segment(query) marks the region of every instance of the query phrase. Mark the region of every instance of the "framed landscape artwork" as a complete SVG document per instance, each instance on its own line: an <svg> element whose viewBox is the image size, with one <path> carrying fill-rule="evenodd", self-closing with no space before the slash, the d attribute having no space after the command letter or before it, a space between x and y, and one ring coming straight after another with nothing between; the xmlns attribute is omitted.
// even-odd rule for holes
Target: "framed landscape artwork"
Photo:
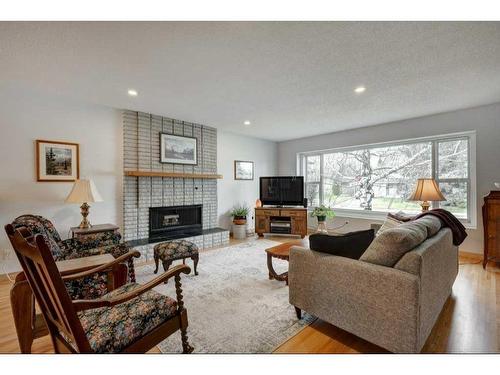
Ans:
<svg viewBox="0 0 500 375"><path fill-rule="evenodd" d="M254 178L254 163L251 161L241 161L235 160L234 163L234 179L237 180L253 180Z"/></svg>
<svg viewBox="0 0 500 375"><path fill-rule="evenodd" d="M37 181L46 182L61 182L74 181L79 178L79 145L75 143L41 140L36 140L36 157Z"/></svg>
<svg viewBox="0 0 500 375"><path fill-rule="evenodd" d="M160 162L165 163L196 165L197 163L197 139L193 137L181 136L163 133L160 133Z"/></svg>

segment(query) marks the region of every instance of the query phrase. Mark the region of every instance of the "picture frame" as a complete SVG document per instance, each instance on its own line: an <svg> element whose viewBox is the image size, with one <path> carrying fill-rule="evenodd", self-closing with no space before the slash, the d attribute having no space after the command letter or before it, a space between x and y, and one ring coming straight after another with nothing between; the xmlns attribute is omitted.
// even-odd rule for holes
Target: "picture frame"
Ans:
<svg viewBox="0 0 500 375"><path fill-rule="evenodd" d="M37 182L73 182L79 179L80 168L79 163L79 144L77 143L59 141L43 140L36 140L35 144L36 166Z"/></svg>
<svg viewBox="0 0 500 375"><path fill-rule="evenodd" d="M253 161L249 161L235 160L234 163L234 179L237 180L254 180L254 163Z"/></svg>
<svg viewBox="0 0 500 375"><path fill-rule="evenodd" d="M160 162L165 163L189 165L197 165L197 158L198 140L194 137L176 135L165 133L160 133Z"/></svg>

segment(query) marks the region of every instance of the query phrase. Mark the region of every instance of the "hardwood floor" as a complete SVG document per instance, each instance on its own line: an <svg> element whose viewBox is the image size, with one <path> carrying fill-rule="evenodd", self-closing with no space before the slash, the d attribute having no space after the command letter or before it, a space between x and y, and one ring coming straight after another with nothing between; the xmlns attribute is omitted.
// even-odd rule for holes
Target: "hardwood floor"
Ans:
<svg viewBox="0 0 500 375"><path fill-rule="evenodd" d="M482 269L477 257L461 256L461 264L459 274L453 288L452 296L447 302L423 350L426 353L485 353L500 352L500 267L493 265L489 265L486 271ZM274 353L384 353L385 350L318 319L276 349ZM17 338L10 308L9 292L11 285L6 276L0 274L0 353L19 353ZM53 353L52 345L48 336L34 341L32 349L33 353ZM290 239L285 237L266 237L275 241L285 242ZM149 352L159 352L157 348ZM231 241L232 244L242 241Z"/></svg>

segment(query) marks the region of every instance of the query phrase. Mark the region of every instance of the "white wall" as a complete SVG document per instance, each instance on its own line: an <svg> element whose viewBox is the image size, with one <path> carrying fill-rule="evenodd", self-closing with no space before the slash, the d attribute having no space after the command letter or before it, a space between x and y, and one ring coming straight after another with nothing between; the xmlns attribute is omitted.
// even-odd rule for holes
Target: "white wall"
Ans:
<svg viewBox="0 0 500 375"><path fill-rule="evenodd" d="M60 97L52 97L31 92L24 92L0 89L0 159L1 163L0 194L0 222L2 226L0 233L0 249L11 249L10 244L4 230L3 226L19 215L27 213L40 214L53 221L62 237L67 237L70 226L78 225L81 219L78 205L65 204L64 200L72 187L72 182L37 182L35 168L35 139L42 139L76 142L80 144L80 178L91 177L105 201L91 204L89 220L96 223L115 223L122 226L122 128L121 111L105 107L72 102Z"/></svg>
<svg viewBox="0 0 500 375"><path fill-rule="evenodd" d="M495 104L418 118L384 124L380 125L283 142L278 144L278 156L279 174L284 175L296 174L296 153L301 152L374 143L473 130L477 131L476 149L477 207L478 225L476 230L468 230L469 236L463 244L460 249L464 251L481 253L483 249L483 240L481 210L484 195L494 188L493 182L500 182L500 103ZM349 219L350 223L344 230L367 229L371 220ZM334 221L336 226L347 219L338 217Z"/></svg>
<svg viewBox="0 0 500 375"><path fill-rule="evenodd" d="M96 223L115 223L122 227L122 125L121 110L95 105L71 101L64 98L31 92L0 89L0 158L1 162L0 195L0 224L5 225L21 214L32 213L43 215L52 221L61 235L67 237L70 226L78 225L81 219L78 205L65 204L64 200L72 187L72 182L36 182L34 140L43 139L75 142L80 144L80 177L92 177L104 201L92 204L89 220ZM225 177L218 181L218 207L219 225L229 229L230 219L227 213L235 203L246 203L252 208L259 195L258 176L277 174L277 143L220 131L217 140L218 151L217 164L218 172ZM251 181L235 181L233 175L233 160L250 160L255 162L255 179ZM2 227L0 231L0 249L11 249L10 244Z"/></svg>
<svg viewBox="0 0 500 375"><path fill-rule="evenodd" d="M259 197L259 177L277 175L277 144L274 142L243 136L228 132L222 131L218 131L217 154L217 165L218 173L223 175L223 179L218 181L218 204L219 226L229 229L231 225L231 219L228 214L231 208L236 204L241 203L245 203L251 208L255 207L255 202ZM254 161L254 180L248 181L234 180L234 160ZM248 219L248 227L253 229L254 223L253 213Z"/></svg>

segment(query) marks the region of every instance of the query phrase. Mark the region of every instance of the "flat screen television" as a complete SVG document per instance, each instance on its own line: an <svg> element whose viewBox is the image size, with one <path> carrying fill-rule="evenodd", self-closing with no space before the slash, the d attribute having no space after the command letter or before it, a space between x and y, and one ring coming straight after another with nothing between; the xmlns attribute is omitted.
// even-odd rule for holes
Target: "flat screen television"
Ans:
<svg viewBox="0 0 500 375"><path fill-rule="evenodd" d="M304 180L302 176L280 176L278 177L260 177L260 199L263 205L294 206L303 205L304 199Z"/></svg>

